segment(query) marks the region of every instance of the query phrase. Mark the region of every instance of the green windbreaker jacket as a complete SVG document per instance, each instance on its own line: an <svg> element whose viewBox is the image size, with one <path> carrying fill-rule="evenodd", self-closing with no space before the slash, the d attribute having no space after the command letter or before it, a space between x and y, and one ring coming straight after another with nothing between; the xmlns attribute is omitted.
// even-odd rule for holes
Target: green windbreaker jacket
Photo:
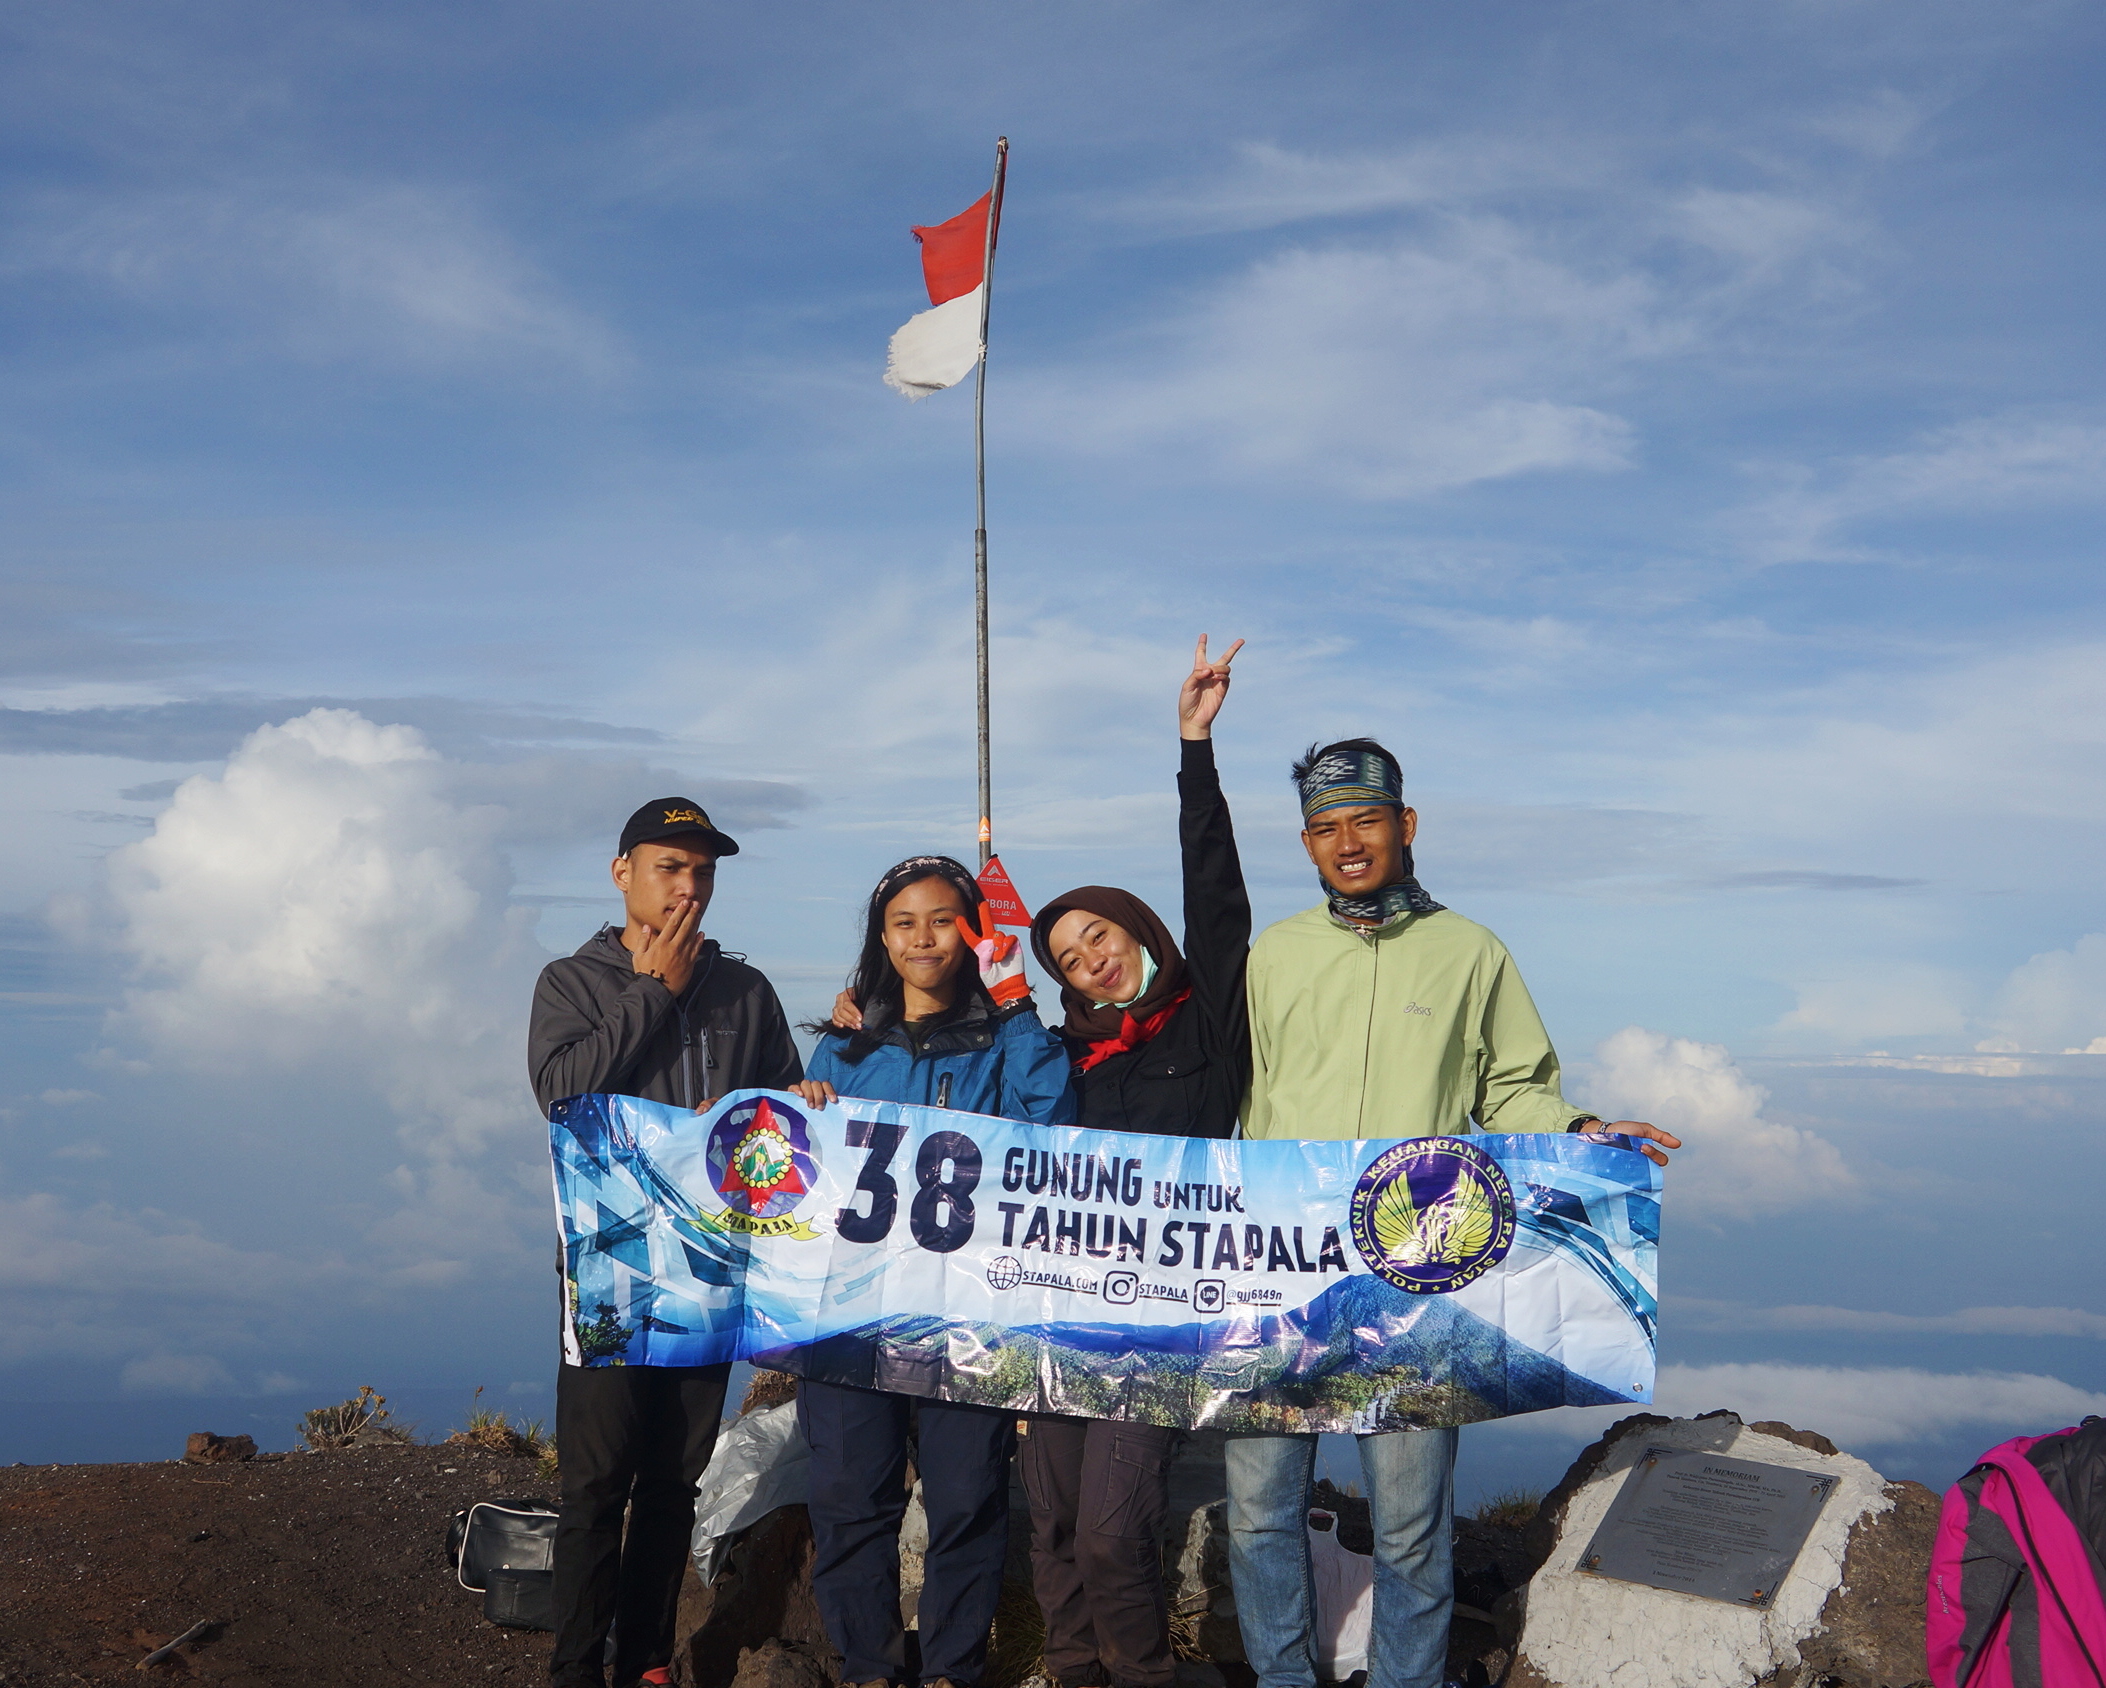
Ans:
<svg viewBox="0 0 2106 1688"><path fill-rule="evenodd" d="M1244 1134L1254 1138L1371 1138L1466 1134L1471 1128L1502 1133L1561 1131L1587 1113L1562 1099L1558 1060L1521 977L1505 947L1490 931L1450 911L1404 915L1370 935L1353 931L1320 905L1266 928L1253 946L1247 975L1254 1070L1243 1116Z"/></svg>

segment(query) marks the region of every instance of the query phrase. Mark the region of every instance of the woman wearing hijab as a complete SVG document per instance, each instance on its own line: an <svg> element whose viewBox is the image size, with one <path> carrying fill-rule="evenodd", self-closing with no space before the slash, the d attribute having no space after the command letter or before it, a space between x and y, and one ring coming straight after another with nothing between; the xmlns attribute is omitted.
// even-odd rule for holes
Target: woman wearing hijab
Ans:
<svg viewBox="0 0 2106 1688"><path fill-rule="evenodd" d="M920 1408L916 1456L929 1531L918 1617L922 1684L974 1688L981 1678L1008 1545L1008 1467L1015 1444L1013 1412L892 1392L873 1346L821 1344L809 1356L826 1378L808 1375L798 1391L798 1421L811 1456L809 1508L815 1541L812 1587L829 1639L842 1656L841 1682L879 1688L899 1675L904 1658L897 1542L905 1507L910 1414ZM1066 1053L1034 1011L1017 940L996 931L971 872L948 856L922 856L898 864L881 879L868 904L863 946L849 992L865 1006L860 1026L818 1025L819 1045L796 1090L809 1105L824 1106L839 1093L872 1100L930 1105L1045 1124L1073 1124L1075 1104Z"/></svg>
<svg viewBox="0 0 2106 1688"><path fill-rule="evenodd" d="M1228 810L1214 763L1210 729L1230 687L1229 665L1243 641L1210 661L1204 634L1180 691L1180 820L1185 926L1182 950L1156 912L1129 891L1083 886L1045 904L1031 928L1035 954L1062 983L1062 1036L1071 1052L1083 1128L1222 1138L1232 1133L1251 1068L1244 980L1252 918ZM1168 1511L1168 1475L1182 1432L1149 1425L1039 1415L1031 1420L1020 1463L1032 1513L1034 1586L1046 1623L1044 1657L1063 1688L1171 1688L1175 1674L1157 1538Z"/></svg>

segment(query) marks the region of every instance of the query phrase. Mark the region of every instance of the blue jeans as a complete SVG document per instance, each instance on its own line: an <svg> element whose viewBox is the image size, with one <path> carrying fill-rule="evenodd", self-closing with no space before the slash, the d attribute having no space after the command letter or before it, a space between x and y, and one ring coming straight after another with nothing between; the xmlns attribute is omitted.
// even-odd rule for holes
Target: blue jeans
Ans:
<svg viewBox="0 0 2106 1688"><path fill-rule="evenodd" d="M1373 1614L1368 1657L1368 1688L1442 1688L1453 1595L1452 1544L1453 1474L1458 1435L1454 1427L1363 1435L1357 1439L1374 1532ZM1318 1441L1315 1435L1233 1435L1226 1444L1231 1575L1246 1656L1261 1688L1313 1688L1318 1680L1315 1598L1306 1520Z"/></svg>

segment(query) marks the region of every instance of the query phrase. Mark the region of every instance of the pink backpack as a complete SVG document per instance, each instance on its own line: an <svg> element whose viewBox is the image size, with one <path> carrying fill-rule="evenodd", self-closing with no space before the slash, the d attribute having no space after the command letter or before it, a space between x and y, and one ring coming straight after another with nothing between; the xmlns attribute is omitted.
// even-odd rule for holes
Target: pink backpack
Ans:
<svg viewBox="0 0 2106 1688"><path fill-rule="evenodd" d="M2098 1547L2106 1544L2106 1421L2089 1417L2081 1427L2007 1441L1990 1450L1945 1496L1929 1571L1926 1642L1933 1688L2106 1688L2106 1573Z"/></svg>

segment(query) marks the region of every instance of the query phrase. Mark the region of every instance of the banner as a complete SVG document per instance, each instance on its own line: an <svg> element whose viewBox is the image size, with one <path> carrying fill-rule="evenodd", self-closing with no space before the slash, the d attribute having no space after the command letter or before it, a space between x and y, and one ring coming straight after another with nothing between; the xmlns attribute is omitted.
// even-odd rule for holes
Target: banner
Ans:
<svg viewBox="0 0 2106 1688"><path fill-rule="evenodd" d="M782 1093L743 1090L698 1113L621 1096L574 1097L552 1111L551 1138L568 1289L567 1356L573 1363L690 1365L742 1359L816 1379L1012 1409L1225 1430L1370 1431L1466 1423L1557 1406L1648 1402L1653 1384L1660 1169L1621 1140L1537 1134L1324 1141L1207 1140L1045 1127L933 1108L848 1100L817 1111Z"/></svg>

